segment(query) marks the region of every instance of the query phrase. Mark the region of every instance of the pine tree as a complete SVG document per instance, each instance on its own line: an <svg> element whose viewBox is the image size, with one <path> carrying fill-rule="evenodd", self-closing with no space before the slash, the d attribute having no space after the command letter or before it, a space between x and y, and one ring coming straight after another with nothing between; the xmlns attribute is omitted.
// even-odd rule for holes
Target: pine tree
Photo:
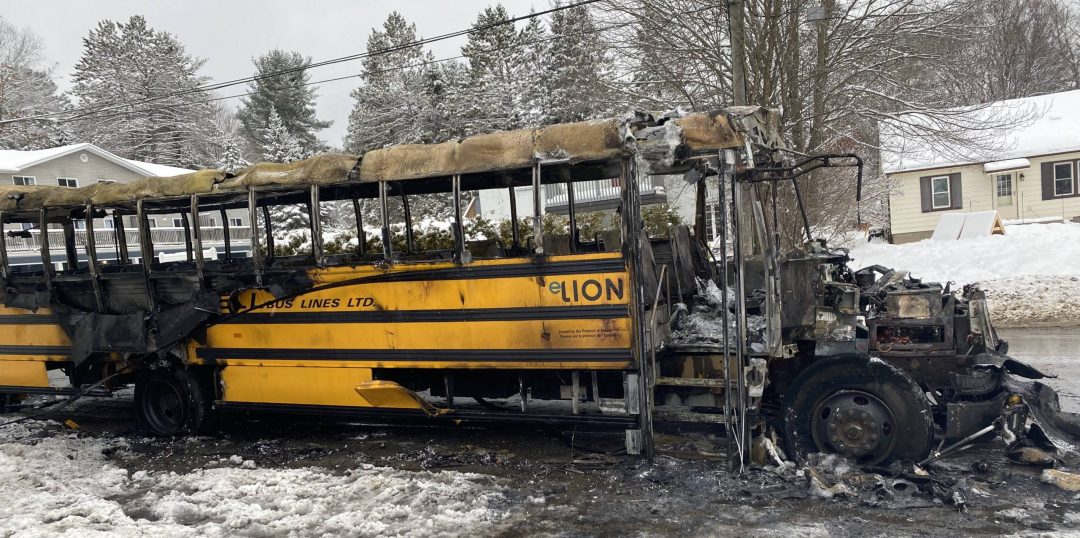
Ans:
<svg viewBox="0 0 1080 538"><path fill-rule="evenodd" d="M239 143L235 138L227 137L222 142L224 150L218 164L219 169L229 173L235 173L251 165L244 157Z"/></svg>
<svg viewBox="0 0 1080 538"><path fill-rule="evenodd" d="M40 38L28 28L17 28L0 18L0 121L61 112L68 104L67 98L58 92L50 70L44 67L43 48ZM0 149L41 149L63 144L63 134L52 121L39 119L0 124Z"/></svg>
<svg viewBox="0 0 1080 538"><path fill-rule="evenodd" d="M430 121L432 108L430 69L428 65L433 59L433 55L423 50L422 46L411 44L418 40L415 24L410 24L398 12L392 12L384 23L382 30L373 30L367 41L367 52L390 51L365 57L362 61L361 85L352 92L355 103L349 117L348 132L343 142L346 151L361 154L368 150L395 144L430 142L432 138Z"/></svg>
<svg viewBox="0 0 1080 538"><path fill-rule="evenodd" d="M315 87L309 85L310 75L305 68L311 63L311 57L305 57L299 53L275 49L254 59L256 79L248 85L251 95L242 99L242 104L237 115L244 127L245 135L254 143L260 145L265 143L261 136L261 130L271 108L275 108L285 126L306 153L311 154L326 151L327 145L317 138L316 132L330 126L332 122L320 120L316 117L315 104L317 96ZM275 76L266 75L279 72L290 71L289 73Z"/></svg>
<svg viewBox="0 0 1080 538"><path fill-rule="evenodd" d="M472 105L467 112L470 132L481 132L514 129L539 123L541 118L538 88L541 84L540 60L542 56L544 30L538 19L534 17L520 33L508 22L510 17L502 4L481 11L474 23L467 42L461 49L469 64L469 93Z"/></svg>
<svg viewBox="0 0 1080 538"><path fill-rule="evenodd" d="M610 79L613 68L612 61L603 42L595 20L587 6L577 6L552 13L551 30L553 36L545 63L543 81L549 100L547 104L547 121L551 123L572 122L609 115L613 97L605 82Z"/></svg>
<svg viewBox="0 0 1080 538"><path fill-rule="evenodd" d="M74 126L75 135L83 141L92 142L124 157L175 166L199 167L216 162L217 155L205 153L205 141L213 136L215 129L207 93L198 89L209 79L197 73L206 60L192 57L173 35L150 28L144 17L135 15L125 23L102 20L84 39L84 54L75 67L71 93L78 101L79 108L86 111L107 108L111 110L82 118ZM117 109L116 104L146 101Z"/></svg>
<svg viewBox="0 0 1080 538"><path fill-rule="evenodd" d="M304 153L297 140L287 129L275 107L271 106L268 117L265 123L266 127L260 130L260 136L265 141L263 145L263 157L267 162L280 163L286 163L298 160L304 157Z"/></svg>

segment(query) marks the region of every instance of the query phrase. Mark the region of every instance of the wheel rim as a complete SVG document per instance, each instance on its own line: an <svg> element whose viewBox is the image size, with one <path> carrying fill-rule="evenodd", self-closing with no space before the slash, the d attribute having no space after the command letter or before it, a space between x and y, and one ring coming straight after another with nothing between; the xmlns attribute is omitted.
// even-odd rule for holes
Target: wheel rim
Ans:
<svg viewBox="0 0 1080 538"><path fill-rule="evenodd" d="M159 380L148 384L144 401L145 416L150 426L155 430L162 433L173 433L179 430L184 421L184 414L183 397L178 388L171 383Z"/></svg>
<svg viewBox="0 0 1080 538"><path fill-rule="evenodd" d="M896 442L896 423L892 412L887 405L874 395L861 391L838 391L824 399L815 407L812 425L812 436L818 451L839 453L864 463L875 464L887 458Z"/></svg>

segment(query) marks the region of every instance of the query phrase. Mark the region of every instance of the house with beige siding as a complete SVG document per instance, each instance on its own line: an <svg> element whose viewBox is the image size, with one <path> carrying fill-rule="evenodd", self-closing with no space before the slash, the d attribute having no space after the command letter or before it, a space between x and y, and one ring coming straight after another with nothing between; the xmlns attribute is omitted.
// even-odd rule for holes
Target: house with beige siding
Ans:
<svg viewBox="0 0 1080 538"><path fill-rule="evenodd" d="M122 158L108 151L88 143L83 143L42 150L27 151L15 150L0 150L0 184L51 186L75 188L106 182L126 183L147 177L168 177L188 173L192 170ZM205 238L204 243L214 247L222 247L226 230L231 239L233 255L247 255L250 220L246 210L232 209L225 212L208 212L199 215L200 226ZM147 218L156 255L172 255L178 251L184 251L187 235L190 231L190 220L179 214L154 214ZM9 240L6 244L12 266L37 264L36 242L32 240L21 241ZM128 214L123 221L124 232L130 248L139 241L137 217ZM63 236L58 225L49 224L50 245L63 245ZM116 227L112 218L99 218L94 220L94 230L112 230ZM78 239L87 233L86 222L74 221L75 240L81 244L86 239ZM35 226L23 222L23 229L39 235ZM112 259L110 254L101 254L103 260ZM62 234L53 239L52 234ZM215 254L225 250L218 248Z"/></svg>
<svg viewBox="0 0 1080 538"><path fill-rule="evenodd" d="M897 134L886 124L882 124L882 169L895 185L889 199L891 234L895 243L902 243L930 238L942 214L951 213L996 210L1005 222L1033 222L1059 220L1080 220L1080 90L999 102L972 109L973 119L986 118L987 125L1000 123L1002 118L1014 117L1021 118L1015 127L1004 127L985 134L984 145L994 147L992 151L970 152L924 144Z"/></svg>
<svg viewBox="0 0 1080 538"><path fill-rule="evenodd" d="M95 183L110 182L125 183L146 177L168 177L192 172L193 170L122 158L89 142L42 150L25 151L17 150L0 150L0 184L31 185L43 185L67 187L84 187ZM151 226L157 228L180 227L180 215L163 215L150 219ZM248 225L246 213L242 211L229 211L230 226L244 227ZM217 227L222 225L220 216L208 215L201 218L203 227ZM111 222L96 221L98 227L111 225ZM127 225L134 229L136 225L133 218Z"/></svg>

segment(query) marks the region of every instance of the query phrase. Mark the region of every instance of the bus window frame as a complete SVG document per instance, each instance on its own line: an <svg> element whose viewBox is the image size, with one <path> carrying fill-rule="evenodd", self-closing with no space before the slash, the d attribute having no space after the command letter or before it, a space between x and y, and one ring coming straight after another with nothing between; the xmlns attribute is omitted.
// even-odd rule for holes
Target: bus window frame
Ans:
<svg viewBox="0 0 1080 538"><path fill-rule="evenodd" d="M358 256L363 257L366 253L366 247L367 239L364 232L362 211L360 205L359 199L354 193L350 199L352 204L356 225L358 248Z"/></svg>
<svg viewBox="0 0 1080 538"><path fill-rule="evenodd" d="M130 265L130 256L127 243L126 231L123 225L123 218L119 211L115 208L105 208L106 214L102 219L111 218L113 223L112 229L113 237L113 242L117 265Z"/></svg>
<svg viewBox="0 0 1080 538"><path fill-rule="evenodd" d="M416 254L415 247L415 239L412 224L410 206L407 193L400 181L392 183L392 186L397 186L401 192L400 193L405 223L406 255L411 255Z"/></svg>
<svg viewBox="0 0 1080 538"><path fill-rule="evenodd" d="M153 248L150 238L149 223L145 205L145 199L139 199L136 203L136 213L140 246L141 267L149 300L149 304L156 304L155 290L151 278L154 263Z"/></svg>
<svg viewBox="0 0 1080 538"><path fill-rule="evenodd" d="M515 254L521 250L521 241L519 225L519 219L517 207L516 187L511 180L508 187L510 210L512 245L511 253Z"/></svg>
<svg viewBox="0 0 1080 538"><path fill-rule="evenodd" d="M257 214L257 188L253 185L248 187L248 212L250 231L250 247L251 251L250 255L253 262L253 269L256 279L256 285L260 287L263 286L264 263L260 246L259 233L258 235L259 228Z"/></svg>
<svg viewBox="0 0 1080 538"><path fill-rule="evenodd" d="M471 261L471 255L468 251L466 246L464 234L464 227L462 221L461 194L461 182L460 175L456 174L451 177L451 186L452 190L454 219L451 225L454 243L454 249L453 258L455 262L460 263Z"/></svg>
<svg viewBox="0 0 1080 538"><path fill-rule="evenodd" d="M20 231L34 230L41 226L42 219L41 210L26 210L24 211L11 211L0 213L0 222L3 226L1 232L4 236L0 241L0 246L3 250L2 258L3 268L3 277L7 279L31 280L36 279L44 280L52 275L46 275L46 266L51 264L51 260L51 256L46 256L50 263L46 264L41 258L42 252L40 244L37 250L42 273L37 275L35 271L14 271L9 259L7 250L9 243L7 233L7 224L20 224ZM46 282L47 287L51 293L51 284ZM39 229L39 243L40 241L41 233ZM32 225L27 229L28 224Z"/></svg>
<svg viewBox="0 0 1080 538"><path fill-rule="evenodd" d="M573 254L579 254L579 232L576 219L576 207L574 188L575 182L571 174L567 173L565 182L567 189L568 228L570 239L570 252Z"/></svg>
<svg viewBox="0 0 1080 538"><path fill-rule="evenodd" d="M0 211L0 279L6 282L10 277L9 261L8 260L6 234L5 226L6 216L7 216L5 212Z"/></svg>
<svg viewBox="0 0 1080 538"><path fill-rule="evenodd" d="M182 209L179 213L184 233L186 261L189 263L193 262L194 255L193 251L195 247L193 240L192 228L189 219L190 215L184 211Z"/></svg>
<svg viewBox="0 0 1080 538"><path fill-rule="evenodd" d="M220 215L222 219L223 237L224 249L223 258L226 262L232 260L230 229L230 226L228 214L224 204L222 204L220 208Z"/></svg>
<svg viewBox="0 0 1080 538"><path fill-rule="evenodd" d="M53 285L54 271L49 250L49 244L47 214L45 209L38 209L39 223L40 245L42 259L43 273L47 290L51 295L53 292Z"/></svg>
<svg viewBox="0 0 1080 538"><path fill-rule="evenodd" d="M305 214L309 221L306 228L308 234L313 234L317 228L313 224L313 220L317 220L318 214L314 213L312 203L313 197L317 199L318 195L314 194L318 186L314 185L310 187L283 187L257 189L252 185L249 203L249 217L253 224L253 233L257 233L260 227L256 215L261 214L263 222L262 231L266 245L266 252L262 264L263 270L270 270L279 257L274 254L275 241L273 237L274 225L270 217L269 207L274 206L300 206L304 208ZM282 259L291 259L307 258L314 264L318 265L315 253L317 246L321 249L321 238L317 239L311 236L311 253L280 257Z"/></svg>
<svg viewBox="0 0 1080 538"><path fill-rule="evenodd" d="M543 231L541 207L541 193L542 183L541 176L542 172L541 168L541 164L538 160L532 167L533 227L533 233L534 253L542 256L546 253L543 244Z"/></svg>
<svg viewBox="0 0 1080 538"><path fill-rule="evenodd" d="M191 219L191 231L194 248L193 250L189 248L189 262L193 256L195 264L200 289L204 288L204 267L205 263L203 249L201 226L201 220L199 216L199 194L193 194L190 198L190 209L188 213Z"/></svg>
<svg viewBox="0 0 1080 538"><path fill-rule="evenodd" d="M98 313L106 313L106 309L104 296L99 277L100 273L97 258L94 219L94 206L89 202L86 206L86 238L84 245L87 257L87 267L91 283L95 298L95 305Z"/></svg>
<svg viewBox="0 0 1080 538"><path fill-rule="evenodd" d="M318 185L312 185L309 189L308 213L312 255L314 259L315 265L321 267L325 265L325 256L323 251L321 217L320 195Z"/></svg>

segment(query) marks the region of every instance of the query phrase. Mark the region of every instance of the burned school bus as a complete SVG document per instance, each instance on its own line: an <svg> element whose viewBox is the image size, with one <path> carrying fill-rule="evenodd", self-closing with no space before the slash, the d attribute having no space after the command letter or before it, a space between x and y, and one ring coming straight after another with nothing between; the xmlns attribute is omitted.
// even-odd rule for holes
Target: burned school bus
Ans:
<svg viewBox="0 0 1080 538"><path fill-rule="evenodd" d="M636 116L482 135L434 145L406 145L371 151L361 156L323 155L293 164L258 164L233 175L210 169L179 177L75 188L10 186L0 194L0 274L5 290L0 318L0 389L9 405L27 394L104 394L133 383L139 422L156 435L203 431L218 410L268 410L400 419L569 423L624 430L630 453L652 453L655 425L696 423L726 434L734 461L746 459L751 434L776 427L792 457L811 451L837 452L871 463L926 457L936 434L959 439L992 421L1004 405L1006 377L1042 375L1010 359L989 322L984 299L976 288L957 293L878 267L852 272L846 254L814 239L807 221L803 246L781 253L776 237L777 186L797 189L801 174L825 166L848 166L861 175L861 161L849 154L792 160L779 134L777 113L759 107L737 107L709 113ZM666 237L650 237L642 226L640 185L661 174L683 174L698 194L696 229L678 226ZM465 198L493 188L510 198L510 240L467 235ZM581 232L574 204L580 186L602 179L619 190L618 218L591 238ZM435 195L451 199L453 215L445 248L425 248L414 235L416 198ZM357 243L334 249L324 229L327 203L354 208ZM308 244L298 253L285 250L271 213L282 207L301 208ZM542 225L541 189L552 184L565 187L569 225L553 232ZM163 256L149 219L162 214L182 215L182 255ZM702 239L704 197L719 196L721 243L715 255ZM226 233L211 236L200 214L221 214ZM247 214L247 228L228 230L228 212ZM15 251L39 256L33 263L13 264L8 256ZM531 197L531 215L517 215L521 192ZM361 207L378 207L378 219L365 218Z"/></svg>

